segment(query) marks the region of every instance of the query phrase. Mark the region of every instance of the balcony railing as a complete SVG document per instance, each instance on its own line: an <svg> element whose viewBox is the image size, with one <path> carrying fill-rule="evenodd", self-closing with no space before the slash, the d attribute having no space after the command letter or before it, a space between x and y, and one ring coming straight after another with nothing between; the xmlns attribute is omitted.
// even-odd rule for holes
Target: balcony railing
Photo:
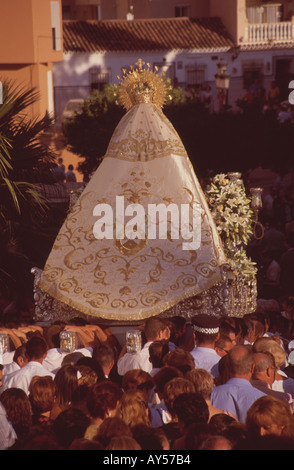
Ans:
<svg viewBox="0 0 294 470"><path fill-rule="evenodd" d="M281 42L294 41L294 23L290 22L279 22L277 23L271 23L249 24L245 29L245 33L244 42L252 44L256 43L277 42Z"/></svg>

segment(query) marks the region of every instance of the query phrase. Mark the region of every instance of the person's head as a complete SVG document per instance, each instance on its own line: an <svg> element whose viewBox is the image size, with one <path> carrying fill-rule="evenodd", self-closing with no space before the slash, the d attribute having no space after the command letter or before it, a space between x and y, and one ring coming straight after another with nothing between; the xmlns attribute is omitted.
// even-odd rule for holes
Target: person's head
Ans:
<svg viewBox="0 0 294 470"><path fill-rule="evenodd" d="M230 350L227 356L224 356L229 358L228 363L230 371L232 377L244 378L248 380L251 378L253 370L254 364L253 357L253 353L251 347L244 345L239 345L241 346L236 346Z"/></svg>
<svg viewBox="0 0 294 470"><path fill-rule="evenodd" d="M261 352L259 353L254 353L254 369L252 377L253 379L262 380L269 384L271 386L275 379L275 370L276 372L275 362L274 358L272 354L268 352Z"/></svg>
<svg viewBox="0 0 294 470"><path fill-rule="evenodd" d="M195 391L194 384L189 380L185 378L175 378L166 383L164 388L163 395L164 402L170 414L175 418L173 410L173 404L176 397L184 393L194 393Z"/></svg>
<svg viewBox="0 0 294 470"><path fill-rule="evenodd" d="M113 350L112 347L106 344L102 344L100 345L94 349L92 357L98 362L106 376L109 376L110 372L112 369L114 365L115 359L115 355Z"/></svg>
<svg viewBox="0 0 294 470"><path fill-rule="evenodd" d="M235 318L235 330L236 344L240 345L244 344L244 341L248 331L248 327L244 319L245 318Z"/></svg>
<svg viewBox="0 0 294 470"><path fill-rule="evenodd" d="M135 425L139 424L143 424L150 425L150 415L148 405L146 401L145 395L142 391L138 390L127 390L123 395L119 403L117 408L117 412L116 416L121 419L132 429Z"/></svg>
<svg viewBox="0 0 294 470"><path fill-rule="evenodd" d="M70 450L104 450L104 448L102 444L97 441L94 441L90 439L86 438L77 438L70 444L69 449Z"/></svg>
<svg viewBox="0 0 294 470"><path fill-rule="evenodd" d="M164 365L178 368L184 375L187 371L192 370L195 368L195 364L194 359L190 352L189 352L179 347L175 349L168 352L165 356L163 360Z"/></svg>
<svg viewBox="0 0 294 470"><path fill-rule="evenodd" d="M179 343L182 338L185 334L186 330L186 325L187 323L185 318L179 315L177 315L170 318L169 319L172 324L173 322L174 328L174 332L172 338L171 336L171 341L172 341L177 345L179 345Z"/></svg>
<svg viewBox="0 0 294 470"><path fill-rule="evenodd" d="M98 382L90 388L87 398L87 406L91 419L95 422L99 422L99 424L108 417L114 417L117 411L117 407L123 393L119 385L109 380L103 380L105 381Z"/></svg>
<svg viewBox="0 0 294 470"><path fill-rule="evenodd" d="M218 364L218 376L214 379L215 385L219 385L227 383L227 382L232 376L232 372L230 366L230 359L227 353L226 355L222 356L219 361Z"/></svg>
<svg viewBox="0 0 294 470"><path fill-rule="evenodd" d="M47 344L45 340L41 337L33 337L27 341L26 346L26 354L29 362L30 361L36 361L42 363L45 358L47 354Z"/></svg>
<svg viewBox="0 0 294 470"><path fill-rule="evenodd" d="M166 335L165 332L167 327L164 321L161 319L157 317L149 317L145 322L144 329L144 333L147 341L153 341L162 340L166 339Z"/></svg>
<svg viewBox="0 0 294 470"><path fill-rule="evenodd" d="M146 400L149 401L150 393L154 386L154 381L150 374L140 369L134 369L125 373L122 379L122 387L124 391L131 390L141 390L145 395Z"/></svg>
<svg viewBox="0 0 294 470"><path fill-rule="evenodd" d="M65 325L64 322L59 322L51 325L47 328L44 329L44 337L48 346L49 349L58 348L60 347L60 333L64 328Z"/></svg>
<svg viewBox="0 0 294 470"><path fill-rule="evenodd" d="M185 448L188 450L199 450L203 442L208 438L213 435L211 429L210 424L208 423L193 423L189 428L186 433L185 438Z"/></svg>
<svg viewBox="0 0 294 470"><path fill-rule="evenodd" d="M22 389L18 388L9 388L4 390L0 397L0 400L6 411L7 418L12 425L18 437L18 438L22 438L28 431L32 425L32 412L31 405L29 399L27 395Z"/></svg>
<svg viewBox="0 0 294 470"><path fill-rule="evenodd" d="M266 331L265 323L262 321L261 317L256 314L252 314L250 318L252 340L251 342L253 343L259 338L263 337Z"/></svg>
<svg viewBox="0 0 294 470"><path fill-rule="evenodd" d="M85 385L89 387L90 387L96 383L97 383L98 379L96 372L90 367L85 365L80 365L75 367L77 368L77 369L80 374L80 379L79 377L78 382L79 386Z"/></svg>
<svg viewBox="0 0 294 470"><path fill-rule="evenodd" d="M78 387L79 383L78 382L78 371L76 367L69 364L62 367L58 370L55 376L54 380L56 387L56 399L58 404L62 410L66 409L70 404L72 400L72 396L74 392Z"/></svg>
<svg viewBox="0 0 294 470"><path fill-rule="evenodd" d="M51 376L36 376L32 378L29 387L29 397L32 408L32 412L37 415L49 412L52 410L55 401L56 393L56 385L54 381Z"/></svg>
<svg viewBox="0 0 294 470"><path fill-rule="evenodd" d="M141 446L139 444L134 438L127 436L123 436L119 437L112 438L109 444L106 448L106 450L142 450Z"/></svg>
<svg viewBox="0 0 294 470"><path fill-rule="evenodd" d="M212 416L209 422L211 429L213 435L217 435L222 436L226 438L230 441L233 448L234 448L247 438L247 432L245 424L238 421L233 417L225 413L220 413Z"/></svg>
<svg viewBox="0 0 294 470"><path fill-rule="evenodd" d="M290 409L289 404L273 396L268 395L260 398L253 403L247 412L246 421L246 425L250 438L272 434L278 436L292 434L292 426L293 416Z"/></svg>
<svg viewBox="0 0 294 470"><path fill-rule="evenodd" d="M214 380L211 374L206 370L202 368L196 368L188 373L184 376L194 384L195 392L200 395L206 400L210 400L211 395L214 387Z"/></svg>
<svg viewBox="0 0 294 470"><path fill-rule="evenodd" d="M86 366L90 368L94 371L97 376L97 380L103 380L105 379L105 375L103 370L101 366L97 360L94 357L84 356L77 361L75 365L77 368L81 366Z"/></svg>
<svg viewBox="0 0 294 470"><path fill-rule="evenodd" d="M162 396L163 397L164 388L166 384L167 383L174 378L183 377L183 373L178 369L175 367L168 366L164 366L155 374L153 378L155 386L155 390L161 400Z"/></svg>
<svg viewBox="0 0 294 470"><path fill-rule="evenodd" d="M20 368L24 367L28 362L28 359L26 353L26 345L24 344L16 349L14 353L13 360L16 364L17 363Z"/></svg>
<svg viewBox="0 0 294 470"><path fill-rule="evenodd" d="M197 346L208 346L214 347L215 343L219 336L219 327L220 323L219 318L212 315L201 314L192 318L192 322L194 327L194 335L195 341Z"/></svg>
<svg viewBox="0 0 294 470"><path fill-rule="evenodd" d="M275 366L277 370L278 369L285 363L286 359L286 353L280 344L278 344L274 339L268 338L270 339L261 338L255 342L253 346L253 351L256 352L268 352L272 354L274 358L275 362Z"/></svg>
<svg viewBox="0 0 294 470"><path fill-rule="evenodd" d="M218 339L215 343L215 350L220 357L222 357L228 353L230 349L232 349L236 343L236 341L233 341L229 336L222 334L221 334Z"/></svg>
<svg viewBox="0 0 294 470"><path fill-rule="evenodd" d="M90 424L90 420L81 410L70 408L69 409L62 411L53 422L53 429L58 445L65 450L68 449L74 440L79 438L83 438L87 429Z"/></svg>
<svg viewBox="0 0 294 470"><path fill-rule="evenodd" d="M114 417L105 419L98 428L96 436L92 439L99 441L106 448L112 438L117 437L125 436L132 437L132 432L127 424L121 419L116 416Z"/></svg>
<svg viewBox="0 0 294 470"><path fill-rule="evenodd" d="M226 318L228 319L224 319L220 320L220 336L227 337L231 340L233 346L235 346L237 341L236 338L236 330L237 332L236 321L232 318Z"/></svg>
<svg viewBox="0 0 294 470"><path fill-rule="evenodd" d="M227 430L229 426L236 422L236 419L232 416L225 413L220 413L213 415L210 419L210 425L214 434L217 435L221 435Z"/></svg>
<svg viewBox="0 0 294 470"><path fill-rule="evenodd" d="M79 351L75 351L71 353L70 353L65 356L64 357L61 364L61 367L69 364L74 366L75 364L76 366L77 361L84 357L84 355Z"/></svg>
<svg viewBox="0 0 294 470"><path fill-rule="evenodd" d="M149 349L149 360L151 363L153 368L160 368L164 366L163 360L165 356L169 351L169 347L166 341L155 341L150 344Z"/></svg>
<svg viewBox="0 0 294 470"><path fill-rule="evenodd" d="M187 430L189 426L194 423L198 423L207 424L209 420L209 411L208 406L204 398L200 395L193 392L180 394L176 397L173 403L173 413L176 417L180 427L181 432L184 433L184 430Z"/></svg>
<svg viewBox="0 0 294 470"><path fill-rule="evenodd" d="M226 438L227 437L222 436L210 436L203 442L199 448L199 450L233 450L231 442Z"/></svg>
<svg viewBox="0 0 294 470"><path fill-rule="evenodd" d="M161 428L152 427L142 424L135 426L132 430L133 435L134 439L138 442L142 450L154 450L152 451L161 450L169 450L169 445L168 441L164 432Z"/></svg>
<svg viewBox="0 0 294 470"><path fill-rule="evenodd" d="M73 171L74 169L73 165L71 164L68 165L68 170Z"/></svg>
<svg viewBox="0 0 294 470"><path fill-rule="evenodd" d="M51 427L47 426L41 426L38 424L32 426L27 434L23 438L21 444L18 448L20 450L36 450L40 451L43 450L47 451L54 450L59 450L59 446L56 439L55 435Z"/></svg>

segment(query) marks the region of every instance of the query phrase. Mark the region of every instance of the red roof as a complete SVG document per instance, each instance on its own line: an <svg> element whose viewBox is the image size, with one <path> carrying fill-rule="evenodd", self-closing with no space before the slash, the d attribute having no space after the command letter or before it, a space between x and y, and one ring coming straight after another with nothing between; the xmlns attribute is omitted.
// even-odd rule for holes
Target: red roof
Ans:
<svg viewBox="0 0 294 470"><path fill-rule="evenodd" d="M181 50L218 51L230 49L234 44L220 18L216 17L190 19L182 16L181 18L136 19L131 21L124 20L82 21L63 20L64 52L71 52L138 51Z"/></svg>

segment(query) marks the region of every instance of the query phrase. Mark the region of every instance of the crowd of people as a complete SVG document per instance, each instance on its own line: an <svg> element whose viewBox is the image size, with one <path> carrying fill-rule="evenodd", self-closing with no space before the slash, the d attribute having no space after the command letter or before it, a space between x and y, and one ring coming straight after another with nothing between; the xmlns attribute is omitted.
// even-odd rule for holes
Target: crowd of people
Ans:
<svg viewBox="0 0 294 470"><path fill-rule="evenodd" d="M270 88L266 90L259 79L255 79L246 89L245 93L241 99L237 101L237 105L244 111L250 110L254 111L258 110L264 114L269 113L274 114L279 123L283 125L284 123L293 124L294 120L293 110L288 100L282 99L280 87L276 81L272 81Z"/></svg>
<svg viewBox="0 0 294 470"><path fill-rule="evenodd" d="M272 308L271 300L258 301L257 311L242 318L221 318L210 315L198 315L188 320L180 316L167 318L151 317L138 327L142 340L142 348L131 353L126 345L121 345L111 329L88 323L85 319L77 317L67 322L57 321L46 327L35 324L3 324L0 333L9 337L9 349L1 354L0 389L0 449L5 450L159 450L188 451L199 450L294 449L294 376L293 343L290 324L293 320ZM60 334L64 330L73 332L76 338L75 350L69 352L61 349Z"/></svg>
<svg viewBox="0 0 294 470"><path fill-rule="evenodd" d="M58 158L58 163L53 167L52 172L54 178L56 182L64 182L69 183L78 181L77 180L76 175L74 171L74 167L71 163L70 165L69 163L67 171L62 158L60 158L62 157Z"/></svg>

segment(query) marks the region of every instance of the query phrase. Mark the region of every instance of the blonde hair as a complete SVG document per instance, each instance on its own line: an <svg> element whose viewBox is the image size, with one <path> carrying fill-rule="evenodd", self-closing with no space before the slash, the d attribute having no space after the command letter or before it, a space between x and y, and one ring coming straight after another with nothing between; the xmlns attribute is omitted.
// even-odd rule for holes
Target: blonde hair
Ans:
<svg viewBox="0 0 294 470"><path fill-rule="evenodd" d="M282 429L282 435L293 435L293 416L289 404L273 396L267 395L258 399L252 404L247 413L246 420L246 427L251 435L259 435L259 429L264 426L266 427L274 423Z"/></svg>
<svg viewBox="0 0 294 470"><path fill-rule="evenodd" d="M118 404L116 415L116 417L121 419L131 428L138 424L150 425L150 416L148 406L144 392L137 390L132 390L125 391L121 399Z"/></svg>
<svg viewBox="0 0 294 470"><path fill-rule="evenodd" d="M189 372L184 376L193 383L195 388L195 392L199 394L205 399L210 399L214 386L214 380L210 373L206 370L201 368L197 368Z"/></svg>
<svg viewBox="0 0 294 470"><path fill-rule="evenodd" d="M166 406L169 412L173 415L173 405L175 398L183 393L195 392L195 387L193 383L189 380L187 378L183 378L179 377L180 378L175 378L171 380L165 385L163 393L163 398Z"/></svg>
<svg viewBox="0 0 294 470"><path fill-rule="evenodd" d="M283 349L281 345L278 344L275 340L271 339L263 340L263 339L259 341L257 341L254 345L254 349L253 347L254 352L269 352L273 355L275 362L275 364L276 368L280 368L282 364L286 361L286 353Z"/></svg>

